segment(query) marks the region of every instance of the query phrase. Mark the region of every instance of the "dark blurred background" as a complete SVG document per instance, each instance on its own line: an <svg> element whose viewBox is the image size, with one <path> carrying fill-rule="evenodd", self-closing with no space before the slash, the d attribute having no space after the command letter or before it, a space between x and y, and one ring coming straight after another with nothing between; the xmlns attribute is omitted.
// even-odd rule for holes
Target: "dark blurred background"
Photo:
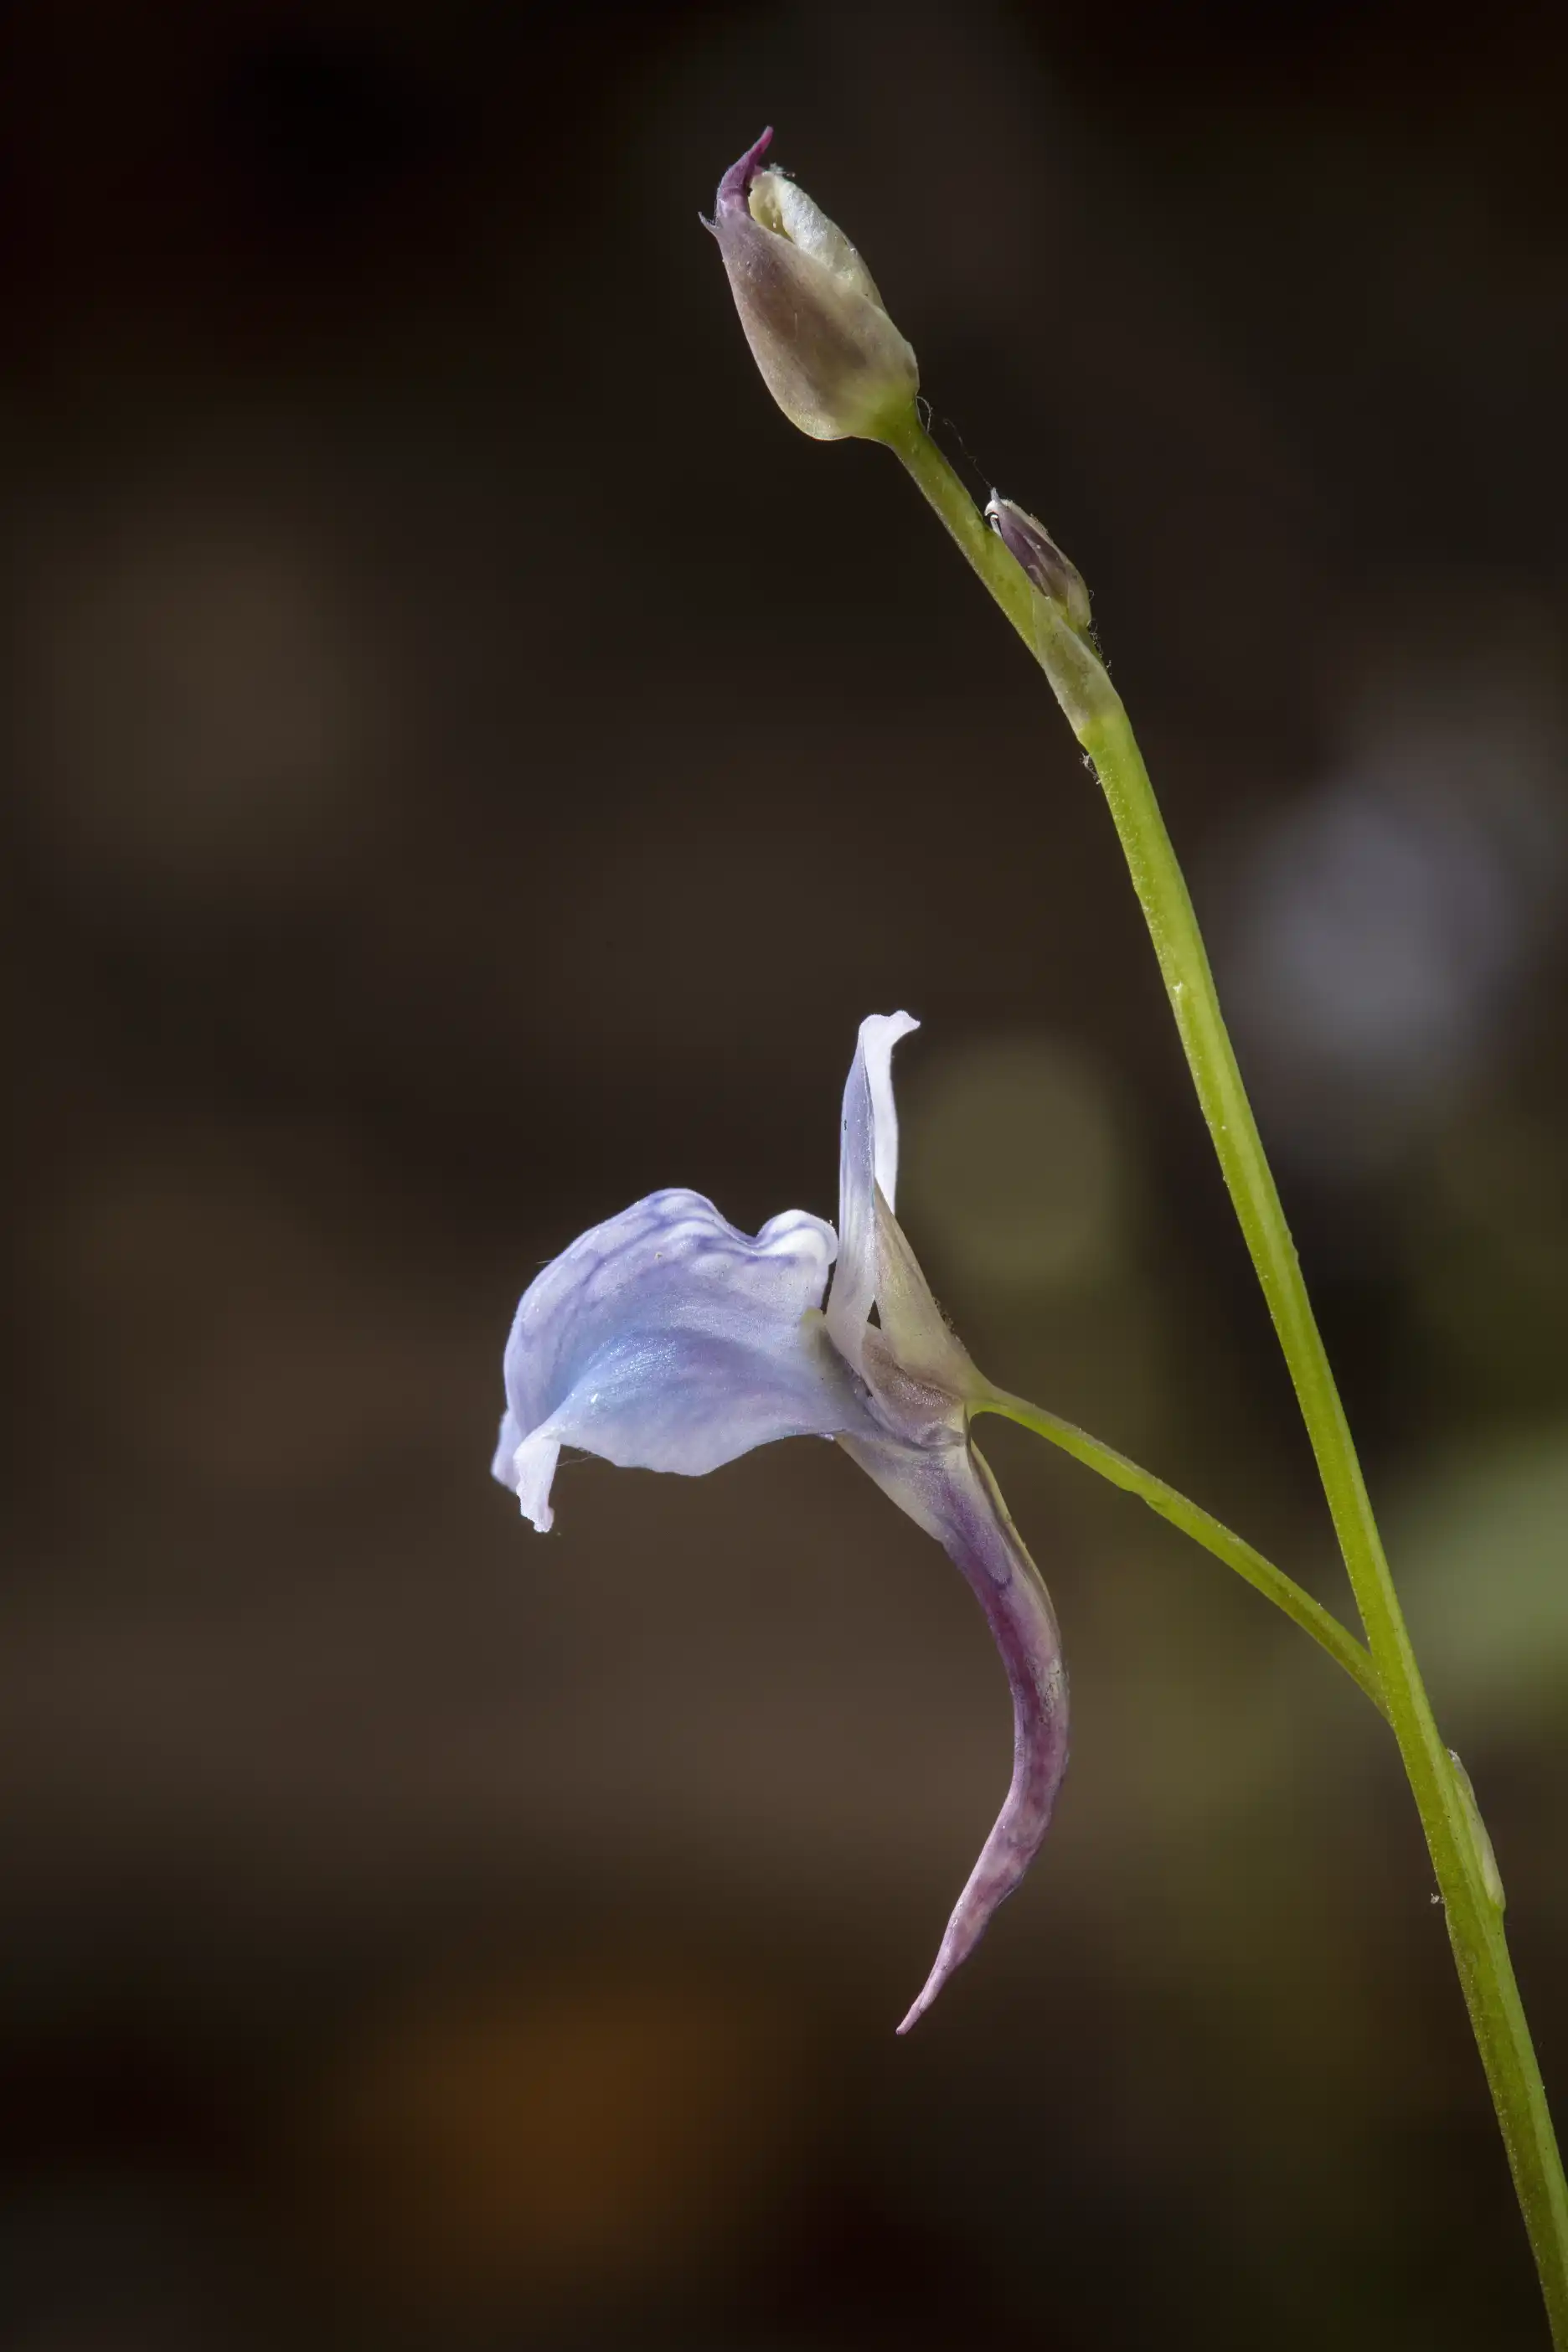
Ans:
<svg viewBox="0 0 1568 2352"><path fill-rule="evenodd" d="M908 2044L892 2038L1007 1779L1007 1703L977 1612L941 1553L827 1446L773 1447L702 1483L571 1467L543 1541L488 1478L506 1324L531 1272L579 1230L659 1183L694 1184L741 1223L835 1202L837 1097L859 1016L907 1003L905 1221L986 1370L1149 1461L1348 1609L1290 1400L1195 1111L1107 817L1040 681L886 457L794 435L756 381L698 208L759 127L871 258L956 464L1040 512L1080 565L1190 872L1444 1721L1491 1820L1544 2070L1568 2103L1568 997L1565 963L1563 16L1517 0L1451 21L1425 6L674 5L542 9L457 0L17 0L0 72L0 418L14 857L5 930L21 1117L12 1173L20 1301L13 1523L1 1605L0 2340L20 2352L719 2347L1538 2346L1530 2268L1394 1750L1347 1682L1259 1601L1136 1507L1000 1424L989 1450L1059 1604L1076 1688L1076 1758L1047 1853L976 1958Z"/></svg>

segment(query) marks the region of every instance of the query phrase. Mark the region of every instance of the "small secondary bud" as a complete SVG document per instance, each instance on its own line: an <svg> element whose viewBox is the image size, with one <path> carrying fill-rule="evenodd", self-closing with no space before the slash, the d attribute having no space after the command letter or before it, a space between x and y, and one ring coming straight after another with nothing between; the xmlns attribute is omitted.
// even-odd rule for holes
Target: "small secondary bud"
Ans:
<svg viewBox="0 0 1568 2352"><path fill-rule="evenodd" d="M889 318L874 282L853 245L802 189L782 173L759 165L773 135L769 130L725 174L718 188L713 227L745 335L769 390L790 421L814 438L879 437L911 407L919 383L916 356Z"/></svg>
<svg viewBox="0 0 1568 2352"><path fill-rule="evenodd" d="M1506 1908L1506 1896L1490 1837L1480 1811L1470 1778L1457 1751L1449 1749L1448 1753L1461 1801L1461 1805L1487 1895L1500 1914Z"/></svg>
<svg viewBox="0 0 1568 2352"><path fill-rule="evenodd" d="M1088 591L1080 573L1055 543L1042 524L1017 505L994 493L984 510L985 520L1039 592L1060 608L1074 628L1081 632L1089 628L1091 609Z"/></svg>

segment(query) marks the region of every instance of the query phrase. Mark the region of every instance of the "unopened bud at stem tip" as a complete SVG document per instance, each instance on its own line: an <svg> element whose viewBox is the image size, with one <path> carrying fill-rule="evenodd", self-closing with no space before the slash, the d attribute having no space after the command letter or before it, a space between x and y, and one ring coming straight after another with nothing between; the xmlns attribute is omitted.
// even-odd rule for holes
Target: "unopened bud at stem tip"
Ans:
<svg viewBox="0 0 1568 2352"><path fill-rule="evenodd" d="M909 414L919 384L915 355L889 320L870 274L851 242L793 180L760 164L773 136L769 129L724 173L718 186L713 228L748 343L771 394L791 421L815 439L887 438Z"/></svg>

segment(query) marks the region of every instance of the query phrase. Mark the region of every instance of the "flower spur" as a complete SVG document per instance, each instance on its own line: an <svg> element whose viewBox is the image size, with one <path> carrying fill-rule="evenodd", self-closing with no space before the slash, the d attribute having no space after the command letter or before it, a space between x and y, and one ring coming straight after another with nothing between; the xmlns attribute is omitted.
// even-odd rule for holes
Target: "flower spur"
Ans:
<svg viewBox="0 0 1568 2352"><path fill-rule="evenodd" d="M773 1439L813 1433L834 1438L909 1516L942 1544L974 1590L1005 1663L1015 1710L1015 1762L1006 1800L953 1912L927 1983L899 2030L906 2032L978 1942L997 1906L1019 1885L1045 1834L1067 1759L1067 1690L1058 1629L1047 1591L969 1434L970 1415L995 1396L944 1321L894 1213L899 1139L891 1078L892 1046L918 1024L903 1013L863 1022L844 1097L838 1231L803 1211L774 1217L754 1238L736 1231L702 1195L680 1189L657 1192L582 1236L538 1276L521 1300L504 1356L506 1408L493 1468L539 1530L552 1526L551 1485L563 1444L579 1446L616 1465L701 1475Z"/></svg>

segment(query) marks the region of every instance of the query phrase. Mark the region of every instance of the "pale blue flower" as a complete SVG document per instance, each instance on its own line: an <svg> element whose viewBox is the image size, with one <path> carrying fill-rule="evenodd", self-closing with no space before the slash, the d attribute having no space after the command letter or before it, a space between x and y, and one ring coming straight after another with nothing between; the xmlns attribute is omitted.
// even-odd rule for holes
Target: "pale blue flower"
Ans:
<svg viewBox="0 0 1568 2352"><path fill-rule="evenodd" d="M1043 1839L1067 1758L1067 1692L1058 1630L1046 1589L968 1433L971 1415L991 1391L942 1316L894 1214L899 1137L890 1069L893 1045L919 1024L904 1013L865 1021L844 1096L838 1232L805 1212L786 1212L751 1237L732 1228L700 1193L658 1192L582 1236L540 1274L521 1298L503 1359L507 1404L493 1469L539 1530L552 1526L551 1486L562 1445L575 1445L619 1465L701 1475L774 1438L813 1433L834 1438L955 1560L979 1598L1007 1671L1015 1708L1015 1769L1007 1800L952 1917L930 1979L900 2031L907 2031L977 1942L996 1906L1018 1884Z"/></svg>

